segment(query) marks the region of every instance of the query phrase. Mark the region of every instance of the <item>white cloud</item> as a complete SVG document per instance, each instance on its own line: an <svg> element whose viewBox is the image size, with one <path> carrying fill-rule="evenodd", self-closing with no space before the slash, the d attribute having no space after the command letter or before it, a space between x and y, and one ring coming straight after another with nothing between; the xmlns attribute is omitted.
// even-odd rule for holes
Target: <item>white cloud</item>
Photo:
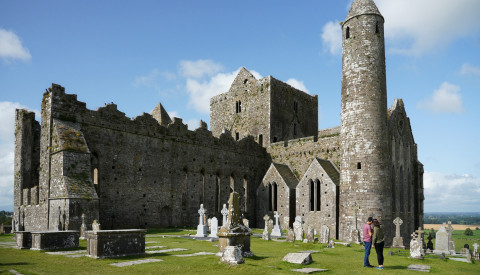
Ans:
<svg viewBox="0 0 480 275"><path fill-rule="evenodd" d="M0 210L12 210L13 206L13 186L14 172L13 174L14 166L14 138L15 116L15 109L24 109L26 107L18 103L2 101L4 102L0 102Z"/></svg>
<svg viewBox="0 0 480 275"><path fill-rule="evenodd" d="M426 171L424 174L425 212L457 212L474 211L480 208L480 179L468 174L466 175L446 174L435 172L430 172Z"/></svg>
<svg viewBox="0 0 480 275"><path fill-rule="evenodd" d="M204 60L190 61L184 60L180 61L179 68L181 75L187 78L200 78L204 76L204 75L208 76L212 76L224 70L224 67L220 64L208 59Z"/></svg>
<svg viewBox="0 0 480 275"><path fill-rule="evenodd" d="M172 120L172 122L174 117L180 118L179 113L177 111L173 111L169 112L167 111L168 114Z"/></svg>
<svg viewBox="0 0 480 275"><path fill-rule="evenodd" d="M478 67L471 66L470 64L466 63L465 65L464 63L461 69L460 74L465 75L469 75L480 76L480 68Z"/></svg>
<svg viewBox="0 0 480 275"><path fill-rule="evenodd" d="M451 84L445 81L440 87L440 88L434 91L432 96L425 100L418 103L417 107L421 109L425 109L430 111L434 113L460 113L464 111L462 104L462 97L460 93L461 87Z"/></svg>
<svg viewBox="0 0 480 275"><path fill-rule="evenodd" d="M334 22L331 21L326 23L323 27L321 36L323 42L323 46L325 50L330 52L330 54L335 55L339 54L341 53L342 45L342 31L338 21Z"/></svg>
<svg viewBox="0 0 480 275"><path fill-rule="evenodd" d="M375 0L380 11L385 18L385 36L390 39L394 46L390 49L393 53L397 53L409 55L419 55L436 49L445 47L451 42L459 38L471 36L478 34L480 30L480 20L478 20L478 13L480 10L480 1L476 0L424 0L420 1L416 0Z"/></svg>
<svg viewBox="0 0 480 275"><path fill-rule="evenodd" d="M189 130L193 130L192 131L198 128L199 128L200 124L200 121L197 119L190 119L185 122L187 125Z"/></svg>
<svg viewBox="0 0 480 275"><path fill-rule="evenodd" d="M303 82L304 81L300 81L293 78L291 78L287 80L286 83L297 89L298 89L307 93L310 94L310 92L306 87Z"/></svg>
<svg viewBox="0 0 480 275"><path fill-rule="evenodd" d="M5 30L0 28L0 58L7 60L14 60L16 59L24 61L30 61L31 57L29 50L23 46L19 37L13 32Z"/></svg>

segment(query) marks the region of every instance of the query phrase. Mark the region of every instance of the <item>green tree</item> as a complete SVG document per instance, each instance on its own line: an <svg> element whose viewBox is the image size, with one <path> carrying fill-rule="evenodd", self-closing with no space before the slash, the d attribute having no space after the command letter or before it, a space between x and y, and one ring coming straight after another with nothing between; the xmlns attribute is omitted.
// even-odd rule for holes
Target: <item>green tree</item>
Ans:
<svg viewBox="0 0 480 275"><path fill-rule="evenodd" d="M473 232L470 228L466 228L464 234L467 236L473 236Z"/></svg>

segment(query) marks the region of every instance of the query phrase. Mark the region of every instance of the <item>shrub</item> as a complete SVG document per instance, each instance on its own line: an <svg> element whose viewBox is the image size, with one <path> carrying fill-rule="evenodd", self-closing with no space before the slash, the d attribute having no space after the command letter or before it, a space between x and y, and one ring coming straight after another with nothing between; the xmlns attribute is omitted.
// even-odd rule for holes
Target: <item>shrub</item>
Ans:
<svg viewBox="0 0 480 275"><path fill-rule="evenodd" d="M466 228L464 234L468 236L473 236L473 232L470 228Z"/></svg>

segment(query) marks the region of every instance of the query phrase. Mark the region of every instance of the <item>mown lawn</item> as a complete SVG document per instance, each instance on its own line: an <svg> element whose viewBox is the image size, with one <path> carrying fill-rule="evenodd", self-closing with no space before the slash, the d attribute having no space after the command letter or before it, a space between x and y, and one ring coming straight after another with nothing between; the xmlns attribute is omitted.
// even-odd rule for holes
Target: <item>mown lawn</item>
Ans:
<svg viewBox="0 0 480 275"><path fill-rule="evenodd" d="M380 272L385 272L389 274L405 274L414 272L405 270L409 264L422 264L431 266L431 273L442 274L480 274L480 262L472 264L450 261L442 261L438 256L429 256L424 260L409 259L407 249L388 257L388 249L385 250L385 267L383 271L363 268L363 251L359 245L353 245L349 247L338 245L332 249L328 249L322 244L305 244L298 242L293 244L284 242L265 241L253 236L251 246L255 256L247 259L245 265L231 266L219 263L219 258L212 255L191 257L174 257L173 254L189 254L202 251L211 252L217 252L216 242L201 241L171 236L176 235L195 234L194 230L160 229L150 230L146 241L156 243L148 243L147 246L166 246L166 248L185 248L190 250L185 251L115 259L103 259L97 260L86 257L71 258L60 255L48 255L43 252L0 247L0 274L10 274L8 270L13 269L24 274L188 274L302 274L291 272L291 269L302 268L303 266L282 262L282 258L289 252L296 252L304 250L317 250L321 252L312 254L314 262L307 267L328 269L328 274L374 274ZM110 263L149 258L162 259L162 262L150 263L124 267L118 267L107 265ZM13 241L11 235L0 236L0 243ZM373 250L369 261L376 266L376 255ZM86 241L80 241L80 249L86 249Z"/></svg>

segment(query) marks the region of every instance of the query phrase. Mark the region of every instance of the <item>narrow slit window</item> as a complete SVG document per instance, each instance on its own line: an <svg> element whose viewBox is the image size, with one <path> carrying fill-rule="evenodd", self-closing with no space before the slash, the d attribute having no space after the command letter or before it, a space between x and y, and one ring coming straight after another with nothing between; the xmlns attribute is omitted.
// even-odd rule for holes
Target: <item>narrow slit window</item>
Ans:
<svg viewBox="0 0 480 275"><path fill-rule="evenodd" d="M309 183L310 195L309 200L310 198L310 211L314 211L314 205L315 207L314 200L315 193L314 190L314 184L312 180L310 180Z"/></svg>
<svg viewBox="0 0 480 275"><path fill-rule="evenodd" d="M362 162L358 162L357 165L357 169L361 169L362 168L361 163Z"/></svg>
<svg viewBox="0 0 480 275"><path fill-rule="evenodd" d="M236 132L235 137L237 142L239 139L239 132Z"/></svg>
<svg viewBox="0 0 480 275"><path fill-rule="evenodd" d="M263 135L261 134L260 133L258 141L259 145L263 146Z"/></svg>
<svg viewBox="0 0 480 275"><path fill-rule="evenodd" d="M349 39L350 37L350 29L351 28L347 27L346 32L346 39Z"/></svg>
<svg viewBox="0 0 480 275"><path fill-rule="evenodd" d="M297 134L297 124L294 124L293 127L293 135L296 136Z"/></svg>
<svg viewBox="0 0 480 275"><path fill-rule="evenodd" d="M276 183L274 181L273 186L273 201L274 199L273 206L273 210L276 211L279 209L277 208L278 202L278 187Z"/></svg>
<svg viewBox="0 0 480 275"><path fill-rule="evenodd" d="M316 183L316 211L320 211L321 209L321 184L319 180L317 178Z"/></svg>
<svg viewBox="0 0 480 275"><path fill-rule="evenodd" d="M269 204L268 210L271 211L272 211L273 207L273 200L272 195L273 189L272 191L272 186L269 182L268 187L269 201L268 206Z"/></svg>
<svg viewBox="0 0 480 275"><path fill-rule="evenodd" d="M375 33L378 34L379 34L379 30L378 21L376 23L376 28Z"/></svg>

